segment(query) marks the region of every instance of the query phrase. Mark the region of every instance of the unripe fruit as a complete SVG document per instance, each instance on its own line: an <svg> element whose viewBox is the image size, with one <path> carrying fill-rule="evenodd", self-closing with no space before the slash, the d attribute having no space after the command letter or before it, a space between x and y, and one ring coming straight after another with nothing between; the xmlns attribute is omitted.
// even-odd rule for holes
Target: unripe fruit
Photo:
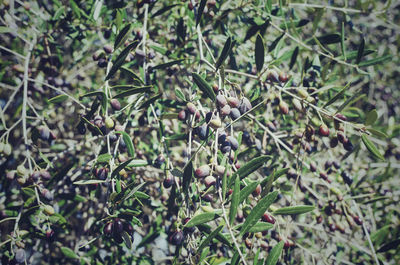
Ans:
<svg viewBox="0 0 400 265"><path fill-rule="evenodd" d="M217 106L221 108L225 106L226 104L227 106L227 101L225 97L222 95L217 95L216 98Z"/></svg>
<svg viewBox="0 0 400 265"><path fill-rule="evenodd" d="M260 195L261 193L262 188L260 184L258 184L255 189L252 193L253 197L256 197Z"/></svg>
<svg viewBox="0 0 400 265"><path fill-rule="evenodd" d="M111 99L110 102L111 105L114 110L119 110L121 109L121 105L118 99Z"/></svg>
<svg viewBox="0 0 400 265"><path fill-rule="evenodd" d="M178 114L178 119L182 121L185 121L187 117L186 110L181 110Z"/></svg>
<svg viewBox="0 0 400 265"><path fill-rule="evenodd" d="M279 74L279 80L284 83L288 81L288 76L285 72L281 71Z"/></svg>
<svg viewBox="0 0 400 265"><path fill-rule="evenodd" d="M252 106L250 101L245 97L243 97L240 104L239 109L241 113L242 114L243 114L249 111L250 109L251 111Z"/></svg>
<svg viewBox="0 0 400 265"><path fill-rule="evenodd" d="M238 142L235 137L231 136L230 136L228 137L227 138L228 142L229 142L231 147L233 150L237 150L239 146Z"/></svg>
<svg viewBox="0 0 400 265"><path fill-rule="evenodd" d="M220 90L219 89L218 85L214 83L212 87L215 93L216 93Z"/></svg>
<svg viewBox="0 0 400 265"><path fill-rule="evenodd" d="M17 174L20 176L24 176L28 174L28 170L26 169L24 165L20 164L17 168Z"/></svg>
<svg viewBox="0 0 400 265"><path fill-rule="evenodd" d="M325 124L321 124L323 125L320 125L319 130L319 134L322 136L329 136L329 129Z"/></svg>
<svg viewBox="0 0 400 265"><path fill-rule="evenodd" d="M41 192L42 196L48 200L50 201L54 199L54 196L52 192L51 192L47 189L43 189Z"/></svg>
<svg viewBox="0 0 400 265"><path fill-rule="evenodd" d="M218 176L222 177L224 175L226 167L225 169L225 167L220 165L216 165L215 167L215 171ZM227 176L229 176L230 175L228 170L227 172Z"/></svg>
<svg viewBox="0 0 400 265"><path fill-rule="evenodd" d="M5 156L7 156L11 155L12 151L12 147L11 144L7 143L4 145L3 154L4 152Z"/></svg>
<svg viewBox="0 0 400 265"><path fill-rule="evenodd" d="M169 242L174 245L180 245L182 244L184 239L184 235L183 235L182 231L175 231L169 238Z"/></svg>
<svg viewBox="0 0 400 265"><path fill-rule="evenodd" d="M106 128L111 129L113 129L115 125L115 124L112 118L110 117L106 117L105 122L105 124Z"/></svg>
<svg viewBox="0 0 400 265"><path fill-rule="evenodd" d="M298 111L303 111L303 107L301 103L297 98L293 98L292 101L294 108Z"/></svg>
<svg viewBox="0 0 400 265"><path fill-rule="evenodd" d="M204 182L207 188L208 188L213 185L215 185L216 181L215 177L214 177L210 175L210 176L205 177Z"/></svg>
<svg viewBox="0 0 400 265"><path fill-rule="evenodd" d="M197 109L195 105L191 102L188 102L186 106L189 113L194 114L196 113Z"/></svg>
<svg viewBox="0 0 400 265"><path fill-rule="evenodd" d="M231 107L229 105L225 105L224 107L220 109L220 112L221 116L228 116L231 112Z"/></svg>
<svg viewBox="0 0 400 265"><path fill-rule="evenodd" d="M51 175L50 174L47 170L43 169L39 171L41 172L40 173L41 177L45 180L47 180L51 179Z"/></svg>
<svg viewBox="0 0 400 265"><path fill-rule="evenodd" d="M288 104L286 102L282 101L281 101L279 105L279 110L280 108L281 113L285 115L288 114L289 110Z"/></svg>
<svg viewBox="0 0 400 265"><path fill-rule="evenodd" d="M208 165L205 165L201 166L195 170L195 176L198 178L202 178L208 176L210 173L210 167Z"/></svg>
<svg viewBox="0 0 400 265"><path fill-rule="evenodd" d="M227 101L230 106L230 107L235 108L237 108L240 104L240 102L238 98L234 97L228 97Z"/></svg>
<svg viewBox="0 0 400 265"><path fill-rule="evenodd" d="M113 230L113 222L110 222L106 224L103 230L104 234L108 236L110 236Z"/></svg>
<svg viewBox="0 0 400 265"><path fill-rule="evenodd" d="M54 208L50 205L45 205L43 211L44 209L44 212L48 215L53 215L55 212Z"/></svg>
<svg viewBox="0 0 400 265"><path fill-rule="evenodd" d="M220 128L222 124L221 120L218 118L216 118L210 121L210 127L212 127L214 129Z"/></svg>
<svg viewBox="0 0 400 265"><path fill-rule="evenodd" d="M232 120L234 120L238 119L241 115L239 109L235 108L232 108L230 111L230 116Z"/></svg>
<svg viewBox="0 0 400 265"><path fill-rule="evenodd" d="M298 91L299 96L303 99L305 99L309 97L309 95L307 91L301 88L299 88Z"/></svg>

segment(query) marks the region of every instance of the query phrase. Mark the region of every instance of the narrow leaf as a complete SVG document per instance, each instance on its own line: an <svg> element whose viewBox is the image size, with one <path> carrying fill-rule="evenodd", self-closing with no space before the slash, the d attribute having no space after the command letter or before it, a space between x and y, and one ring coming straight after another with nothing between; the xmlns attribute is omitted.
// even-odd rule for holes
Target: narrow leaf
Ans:
<svg viewBox="0 0 400 265"><path fill-rule="evenodd" d="M243 202L255 189L259 183L260 182L254 181L256 182L252 182L243 188L240 192L239 204Z"/></svg>
<svg viewBox="0 0 400 265"><path fill-rule="evenodd" d="M272 157L268 155L264 155L253 159L252 160L241 167L233 174L230 180L228 187L230 187L231 186L233 181L238 174L241 180L242 179L258 169L259 168L267 161Z"/></svg>
<svg viewBox="0 0 400 265"><path fill-rule="evenodd" d="M315 208L315 206L311 205L295 205L297 206L292 206L280 208L273 212L275 214L286 215L290 215L301 214L309 212L314 210Z"/></svg>
<svg viewBox="0 0 400 265"><path fill-rule="evenodd" d="M267 259L265 263L265 265L276 265L278 261L283 249L284 243L285 242L281 241L276 245L275 245L269 253Z"/></svg>
<svg viewBox="0 0 400 265"><path fill-rule="evenodd" d="M131 138L126 132L122 131L117 131L114 133L118 134L122 134L123 140L126 145L128 152L128 154L132 157L133 157L135 153L134 152L134 147Z"/></svg>
<svg viewBox="0 0 400 265"><path fill-rule="evenodd" d="M269 207L275 200L278 194L278 190L270 193L265 197L260 200L250 213L246 219L242 227L241 228L239 236L241 237L242 236L250 230L257 222Z"/></svg>
<svg viewBox="0 0 400 265"><path fill-rule="evenodd" d="M192 161L190 161L188 165L186 167L183 174L183 181L182 186L183 192L187 195L189 191L189 186L193 176L193 168Z"/></svg>
<svg viewBox="0 0 400 265"><path fill-rule="evenodd" d="M323 107L325 108L326 107L330 105L342 97L346 91L350 86L351 82L350 82L346 84L345 87L334 96L326 103L325 103Z"/></svg>
<svg viewBox="0 0 400 265"><path fill-rule="evenodd" d="M207 2L207 0L201 0L199 7L197 11L196 22L196 27L197 27L201 19L201 17L203 13L205 6Z"/></svg>
<svg viewBox="0 0 400 265"><path fill-rule="evenodd" d="M259 73L262 69L264 64L264 58L265 52L264 41L260 34L258 34L256 39L255 48L255 61L257 70Z"/></svg>
<svg viewBox="0 0 400 265"><path fill-rule="evenodd" d="M285 32L283 33L274 40L268 48L268 52L270 52L274 50L280 40L285 36Z"/></svg>
<svg viewBox="0 0 400 265"><path fill-rule="evenodd" d="M130 159L129 159L126 161L122 163L116 168L113 171L111 175L111 178L113 178L123 169L128 166L128 164L134 159L132 158Z"/></svg>
<svg viewBox="0 0 400 265"><path fill-rule="evenodd" d="M136 48L139 43L136 41L135 41L130 44L123 50L121 52L116 59L107 75L105 79L106 80L110 79L122 65L125 61L125 59L129 53L132 49Z"/></svg>
<svg viewBox="0 0 400 265"><path fill-rule="evenodd" d="M346 55L346 49L344 41L345 41L345 29L344 22L342 22L341 29L341 45L342 55L344 58L344 60L347 60Z"/></svg>
<svg viewBox="0 0 400 265"><path fill-rule="evenodd" d="M299 50L299 49L298 45L294 50L292 55L291 58L289 66L289 69L293 69L292 68L296 62Z"/></svg>
<svg viewBox="0 0 400 265"><path fill-rule="evenodd" d="M219 57L217 60L216 65L216 69L218 69L223 63L226 59L232 47L232 38L229 36L226 41Z"/></svg>
<svg viewBox="0 0 400 265"><path fill-rule="evenodd" d="M370 125L374 124L378 117L378 115L376 109L374 109L370 111L366 116L365 126L366 125Z"/></svg>
<svg viewBox="0 0 400 265"><path fill-rule="evenodd" d="M398 247L400 244L400 239L396 239L396 240L389 242L380 247L377 251L378 253L383 252L389 251L389 250L398 248Z"/></svg>
<svg viewBox="0 0 400 265"><path fill-rule="evenodd" d="M172 4L174 5L165 6L157 11L152 15L152 19L153 18L162 14L166 12L174 7L178 5L179 4Z"/></svg>
<svg viewBox="0 0 400 265"><path fill-rule="evenodd" d="M205 213L200 213L193 216L189 221L189 222L185 224L185 227L191 227L196 226L200 224L203 224L210 221L215 219L219 217L221 213L217 212L203 212Z"/></svg>
<svg viewBox="0 0 400 265"><path fill-rule="evenodd" d="M203 249L205 247L209 245L210 243L223 228L224 226L222 225L217 228L211 233L210 233L208 237L204 239L197 250L197 253L200 253Z"/></svg>
<svg viewBox="0 0 400 265"><path fill-rule="evenodd" d="M274 225L270 223L266 222L256 222L253 227L250 228L248 232L253 233L261 232L266 231L272 228L273 228ZM243 224L241 224L237 226L234 228L237 229L241 228Z"/></svg>
<svg viewBox="0 0 400 265"><path fill-rule="evenodd" d="M375 65L387 61L391 60L393 56L389 54L373 59L361 62L359 64L360 67L365 67Z"/></svg>
<svg viewBox="0 0 400 265"><path fill-rule="evenodd" d="M116 98L122 98L127 97L131 95L140 93L145 92L149 92L151 86L144 86L140 87L136 87L123 92L113 97Z"/></svg>
<svg viewBox="0 0 400 265"><path fill-rule="evenodd" d="M183 101L184 101L185 103L186 99L181 89L177 87L176 89L175 87L175 93L177 97L178 98Z"/></svg>
<svg viewBox="0 0 400 265"><path fill-rule="evenodd" d="M79 258L77 254L71 249L67 247L61 247L61 250L64 255L68 258L74 259L78 259Z"/></svg>
<svg viewBox="0 0 400 265"><path fill-rule="evenodd" d="M318 40L319 43L324 44L332 44L341 42L341 35L334 33L336 34L327 34L316 38L317 40L317 42L314 38L313 38L308 41L307 40L307 44L314 45L316 45Z"/></svg>
<svg viewBox="0 0 400 265"><path fill-rule="evenodd" d="M132 30L132 24L129 24L123 28L119 33L115 39L114 46L114 50L118 49L125 41L128 37L130 33Z"/></svg>
<svg viewBox="0 0 400 265"><path fill-rule="evenodd" d="M109 161L112 157L112 155L107 153L106 153L99 155L97 158L97 163L104 163Z"/></svg>
<svg viewBox="0 0 400 265"><path fill-rule="evenodd" d="M131 249L132 245L132 243L130 235L125 231L123 231L121 235L125 244L128 249Z"/></svg>
<svg viewBox="0 0 400 265"><path fill-rule="evenodd" d="M363 37L362 38L361 42L358 48L357 56L356 60L356 64L359 64L363 55L365 46L365 41Z"/></svg>
<svg viewBox="0 0 400 265"><path fill-rule="evenodd" d="M176 64L179 64L185 60L183 59L178 59L180 60L176 60L161 64L154 66L153 69L164 69Z"/></svg>
<svg viewBox="0 0 400 265"><path fill-rule="evenodd" d="M105 95L104 91L99 90L97 91L90 92L80 96L79 99L81 99L85 97L98 96L105 97Z"/></svg>
<svg viewBox="0 0 400 265"><path fill-rule="evenodd" d="M231 202L231 204L229 214L229 221L231 225L235 219L237 211L239 205L240 191L240 179L238 175L237 175L235 179L235 180L232 197Z"/></svg>
<svg viewBox="0 0 400 265"><path fill-rule="evenodd" d="M132 78L135 84L140 85L144 85L144 83L138 75L131 70L123 66L123 67L120 68L121 72L123 72Z"/></svg>
<svg viewBox="0 0 400 265"><path fill-rule="evenodd" d="M368 135L362 134L361 137L364 144L368 150L374 157L383 161L385 160L381 153L378 150L375 145L371 142L367 136Z"/></svg>
<svg viewBox="0 0 400 265"><path fill-rule="evenodd" d="M72 183L75 185L86 185L97 184L107 182L104 180L79 180L81 181L76 181Z"/></svg>
<svg viewBox="0 0 400 265"><path fill-rule="evenodd" d="M205 81L203 77L196 73L192 73L192 76L194 81L201 91L207 95L212 101L215 101L216 96L211 86Z"/></svg>
<svg viewBox="0 0 400 265"><path fill-rule="evenodd" d="M146 108L152 104L158 99L161 98L162 94L163 93L161 93L157 95L152 97L143 103L139 108L140 109Z"/></svg>
<svg viewBox="0 0 400 265"><path fill-rule="evenodd" d="M68 96L63 94L56 96L49 99L48 101L51 103L58 103L63 102L68 99Z"/></svg>
<svg viewBox="0 0 400 265"><path fill-rule="evenodd" d="M385 133L375 129L371 128L367 128L368 131L374 135L380 137L384 138L388 138L388 135Z"/></svg>

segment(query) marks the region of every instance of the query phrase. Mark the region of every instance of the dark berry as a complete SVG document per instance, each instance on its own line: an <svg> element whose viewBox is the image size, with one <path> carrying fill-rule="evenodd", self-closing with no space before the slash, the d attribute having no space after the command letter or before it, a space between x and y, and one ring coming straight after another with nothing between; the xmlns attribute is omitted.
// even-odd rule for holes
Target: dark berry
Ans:
<svg viewBox="0 0 400 265"><path fill-rule="evenodd" d="M350 140L347 140L347 141L343 143L343 146L345 150L350 152L353 151L354 147Z"/></svg>
<svg viewBox="0 0 400 265"><path fill-rule="evenodd" d="M329 129L325 124L321 124L323 125L320 125L319 130L319 134L322 136L329 136Z"/></svg>
<svg viewBox="0 0 400 265"><path fill-rule="evenodd" d="M202 178L208 176L210 173L210 167L207 165L203 165L201 166L195 170L195 176L198 178Z"/></svg>
<svg viewBox="0 0 400 265"><path fill-rule="evenodd" d="M111 235L111 234L113 230L113 222L110 222L106 224L103 230L104 234L108 236Z"/></svg>
<svg viewBox="0 0 400 265"><path fill-rule="evenodd" d="M267 213L265 213L262 217L262 221L267 222L273 224L275 223L275 219L270 215Z"/></svg>
<svg viewBox="0 0 400 265"><path fill-rule="evenodd" d="M175 180L171 177L166 177L163 182L164 189L165 188L169 188L173 185L174 181Z"/></svg>
<svg viewBox="0 0 400 265"><path fill-rule="evenodd" d="M175 231L169 238L169 242L174 245L181 245L183 243L184 237L183 232L181 231Z"/></svg>
<svg viewBox="0 0 400 265"><path fill-rule="evenodd" d="M117 217L114 221L113 230L114 234L118 234L122 233L123 229L123 225L122 221L118 218Z"/></svg>

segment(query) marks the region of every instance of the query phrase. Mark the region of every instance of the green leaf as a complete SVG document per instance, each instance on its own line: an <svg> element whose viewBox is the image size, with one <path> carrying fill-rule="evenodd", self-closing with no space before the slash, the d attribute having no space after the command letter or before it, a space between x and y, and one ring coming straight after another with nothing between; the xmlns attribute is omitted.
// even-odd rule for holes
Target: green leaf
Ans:
<svg viewBox="0 0 400 265"><path fill-rule="evenodd" d="M273 228L274 225L270 223L266 222L256 222L253 227L250 228L248 232L253 233L261 232L266 231L272 228ZM241 224L237 226L234 228L237 229L241 228L243 224Z"/></svg>
<svg viewBox="0 0 400 265"><path fill-rule="evenodd" d="M100 0L96 0L95 4L94 4L95 6L93 14L93 18L96 22L97 21L100 15L101 10L102 6L102 1Z"/></svg>
<svg viewBox="0 0 400 265"><path fill-rule="evenodd" d="M131 70L129 69L124 66L123 65L120 69L122 73L123 72L128 75L133 79L135 84L140 85L144 85L144 83L138 75Z"/></svg>
<svg viewBox="0 0 400 265"><path fill-rule="evenodd" d="M153 18L162 14L166 12L176 6L180 4L172 4L174 5L164 6L164 7L160 9L151 16Z"/></svg>
<svg viewBox="0 0 400 265"><path fill-rule="evenodd" d="M122 163L116 168L113 171L111 175L111 178L113 178L123 169L128 166L128 164L134 159L132 158L130 159L129 159L126 161Z"/></svg>
<svg viewBox="0 0 400 265"><path fill-rule="evenodd" d="M213 220L219 217L220 215L219 211L214 211L216 212L207 212L196 214L190 219L188 223L185 224L185 227L191 227L196 226L200 224L204 224L205 223Z"/></svg>
<svg viewBox="0 0 400 265"><path fill-rule="evenodd" d="M148 162L145 160L137 159L139 160L132 160L128 165L128 167L139 167L148 165Z"/></svg>
<svg viewBox="0 0 400 265"><path fill-rule="evenodd" d="M120 31L115 39L114 46L114 50L118 49L125 41L129 36L131 31L132 31L132 24L128 24L121 30Z"/></svg>
<svg viewBox="0 0 400 265"><path fill-rule="evenodd" d="M294 50L292 54L289 66L289 69L293 69L292 68L296 62L299 50L299 49L298 45Z"/></svg>
<svg viewBox="0 0 400 265"><path fill-rule="evenodd" d="M247 217L241 228L239 236L240 237L242 236L250 230L257 222L269 207L275 200L278 194L278 190L270 193L265 197L260 200Z"/></svg>
<svg viewBox="0 0 400 265"><path fill-rule="evenodd" d="M122 98L127 97L131 95L140 93L145 92L149 92L150 88L152 88L152 86L144 86L140 87L136 87L128 90L116 95L114 98Z"/></svg>
<svg viewBox="0 0 400 265"><path fill-rule="evenodd" d="M334 96L326 103L324 104L323 108L324 108L330 105L336 101L343 96L350 86L351 82L348 82L342 90L340 91Z"/></svg>
<svg viewBox="0 0 400 265"><path fill-rule="evenodd" d="M283 249L284 243L285 242L281 241L276 245L275 245L269 253L267 259L265 263L265 265L276 265L276 264L278 261Z"/></svg>
<svg viewBox="0 0 400 265"><path fill-rule="evenodd" d="M221 242L222 243L230 247L232 247L232 245L231 241L228 240L222 233L218 233L215 238ZM196 227L202 232L209 234L211 233L211 227L209 225L205 224L200 224Z"/></svg>
<svg viewBox="0 0 400 265"><path fill-rule="evenodd" d="M81 17L81 10L77 4L76 4L74 0L69 0L70 4L71 7L74 13L78 19Z"/></svg>
<svg viewBox="0 0 400 265"><path fill-rule="evenodd" d="M224 45L223 49L218 59L217 58L216 66L216 70L221 66L226 59L232 47L232 38L229 36L226 41Z"/></svg>
<svg viewBox="0 0 400 265"><path fill-rule="evenodd" d="M201 0L199 7L197 11L196 22L196 27L197 27L201 19L201 17L203 13L205 6L207 2L207 0Z"/></svg>
<svg viewBox="0 0 400 265"><path fill-rule="evenodd" d="M365 41L363 37L361 37L362 39L360 44L358 48L357 56L356 61L356 62L354 63L359 64L363 55L365 46Z"/></svg>
<svg viewBox="0 0 400 265"><path fill-rule="evenodd" d="M252 182L243 188L240 192L239 204L243 202L255 189L259 183L258 181L254 181L256 182Z"/></svg>
<svg viewBox="0 0 400 265"><path fill-rule="evenodd" d="M315 206L311 205L295 205L297 206L292 206L280 208L273 212L273 214L288 215L293 215L306 213L314 210L315 208Z"/></svg>
<svg viewBox="0 0 400 265"><path fill-rule="evenodd" d="M175 93L177 97L178 98L183 101L184 101L185 103L186 99L181 89L177 87L176 89L175 87Z"/></svg>
<svg viewBox="0 0 400 265"><path fill-rule="evenodd" d="M367 128L368 131L374 135L380 137L384 138L388 138L388 135L385 133L375 129L371 128Z"/></svg>
<svg viewBox="0 0 400 265"><path fill-rule="evenodd" d="M158 99L161 98L162 94L162 93L159 94L150 98L142 104L139 108L140 109L146 108L152 104Z"/></svg>
<svg viewBox="0 0 400 265"><path fill-rule="evenodd" d="M74 259L78 259L79 258L77 254L71 249L67 247L61 247L61 250L64 255L68 258Z"/></svg>
<svg viewBox="0 0 400 265"><path fill-rule="evenodd" d="M360 63L359 64L360 67L365 67L375 65L387 61L391 60L393 56L389 54L388 54L377 58L365 61L364 61Z"/></svg>
<svg viewBox="0 0 400 265"><path fill-rule="evenodd" d="M81 117L81 121L82 119L87 125L88 126L97 131L97 133L100 133L98 134L103 135L102 130L101 132L100 128L93 124L84 117Z"/></svg>
<svg viewBox="0 0 400 265"><path fill-rule="evenodd" d="M269 52L273 51L279 42L285 35L286 34L285 32L283 33L274 40L268 48L268 52Z"/></svg>
<svg viewBox="0 0 400 265"><path fill-rule="evenodd" d="M240 191L240 179L238 175L237 175L235 179L235 180L232 197L231 202L231 204L229 214L229 223L232 224L235 219L237 211L239 205Z"/></svg>
<svg viewBox="0 0 400 265"><path fill-rule="evenodd" d="M104 163L109 161L112 157L112 155L107 153L106 153L99 155L97 158L97 163Z"/></svg>
<svg viewBox="0 0 400 265"><path fill-rule="evenodd" d="M132 49L136 48L139 43L137 42L139 41L135 41L130 44L123 50L121 52L116 59L106 77L105 80L109 80L124 63L127 56Z"/></svg>
<svg viewBox="0 0 400 265"><path fill-rule="evenodd" d="M106 96L104 92L105 91L98 90L97 91L93 91L80 96L79 99L81 99L85 97L98 96L102 96L100 97L105 98Z"/></svg>
<svg viewBox="0 0 400 265"><path fill-rule="evenodd" d="M217 228L211 233L210 233L208 237L204 239L197 250L197 253L200 253L203 249L204 247L208 246L211 241L215 238L217 234L219 234L221 230L222 230L224 226L222 225Z"/></svg>
<svg viewBox="0 0 400 265"><path fill-rule="evenodd" d="M9 27L4 26L0 26L0 34L7 33L15 31Z"/></svg>
<svg viewBox="0 0 400 265"><path fill-rule="evenodd" d="M341 35L335 33L333 34L328 34L318 37L317 36L317 41L314 38L311 39L307 41L307 44L314 45L318 44L317 42L318 41L319 43L324 44L332 44L341 42Z"/></svg>
<svg viewBox="0 0 400 265"><path fill-rule="evenodd" d="M68 99L68 96L63 94L59 95L58 95L49 99L48 101L51 103L58 103L63 102Z"/></svg>
<svg viewBox="0 0 400 265"><path fill-rule="evenodd" d="M122 231L122 234L121 235L125 244L128 249L131 249L132 245L131 237L130 236L126 231Z"/></svg>
<svg viewBox="0 0 400 265"><path fill-rule="evenodd" d="M215 101L216 96L211 86L205 81L203 77L202 77L198 74L193 72L192 75L194 81L201 91L207 95L212 101Z"/></svg>
<svg viewBox="0 0 400 265"><path fill-rule="evenodd" d="M189 191L189 186L193 176L193 168L192 161L190 161L188 165L185 168L183 175L183 180L182 187L183 191L187 196Z"/></svg>
<svg viewBox="0 0 400 265"><path fill-rule="evenodd" d="M103 180L98 180L92 179L94 180L82 180L73 182L73 184L78 185L86 185L97 184L104 183L107 181Z"/></svg>
<svg viewBox="0 0 400 265"><path fill-rule="evenodd" d="M378 115L376 109L374 109L367 113L366 118L365 125L370 125L374 124L378 117Z"/></svg>
<svg viewBox="0 0 400 265"><path fill-rule="evenodd" d="M258 34L256 39L255 46L255 61L257 70L259 73L262 69L264 64L264 58L265 52L264 41L260 34Z"/></svg>
<svg viewBox="0 0 400 265"><path fill-rule="evenodd" d="M371 142L367 136L368 135L362 134L361 137L364 144L368 150L374 157L383 161L385 160L381 153L378 150L375 145Z"/></svg>
<svg viewBox="0 0 400 265"><path fill-rule="evenodd" d="M176 60L161 64L154 66L153 69L164 69L176 64L179 64L185 60L183 59L178 59L180 60Z"/></svg>
<svg viewBox="0 0 400 265"><path fill-rule="evenodd" d="M377 251L378 253L383 252L389 251L389 250L393 249L397 249L400 244L400 239L396 239L396 240L391 241L387 243L380 247Z"/></svg>
<svg viewBox="0 0 400 265"><path fill-rule="evenodd" d="M131 138L126 132L122 131L118 131L114 132L117 134L121 134L123 138L124 142L126 145L128 152L128 153L132 158L135 155L134 148Z"/></svg>
<svg viewBox="0 0 400 265"><path fill-rule="evenodd" d="M241 167L233 174L229 182L228 188L229 187L231 187L233 181L238 174L241 180L242 179L244 178L261 167L264 163L270 159L271 159L271 156L267 155L263 155L253 159L252 160Z"/></svg>
<svg viewBox="0 0 400 265"><path fill-rule="evenodd" d="M341 45L342 55L344 58L344 60L347 60L346 55L346 50L344 41L345 39L345 27L344 22L342 22L341 27Z"/></svg>

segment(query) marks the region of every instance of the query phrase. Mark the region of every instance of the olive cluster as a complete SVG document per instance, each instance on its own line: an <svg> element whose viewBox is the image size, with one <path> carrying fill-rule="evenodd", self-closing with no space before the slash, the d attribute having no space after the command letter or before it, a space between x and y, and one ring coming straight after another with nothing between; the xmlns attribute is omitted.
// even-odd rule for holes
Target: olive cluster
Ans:
<svg viewBox="0 0 400 265"><path fill-rule="evenodd" d="M112 238L116 243L120 244L123 242L123 238L122 233L125 231L129 235L131 236L131 240L133 243L133 234L134 230L132 225L128 222L122 220L118 218L116 218L111 221L107 223L106 224L103 229L104 234L108 237L112 237Z"/></svg>

